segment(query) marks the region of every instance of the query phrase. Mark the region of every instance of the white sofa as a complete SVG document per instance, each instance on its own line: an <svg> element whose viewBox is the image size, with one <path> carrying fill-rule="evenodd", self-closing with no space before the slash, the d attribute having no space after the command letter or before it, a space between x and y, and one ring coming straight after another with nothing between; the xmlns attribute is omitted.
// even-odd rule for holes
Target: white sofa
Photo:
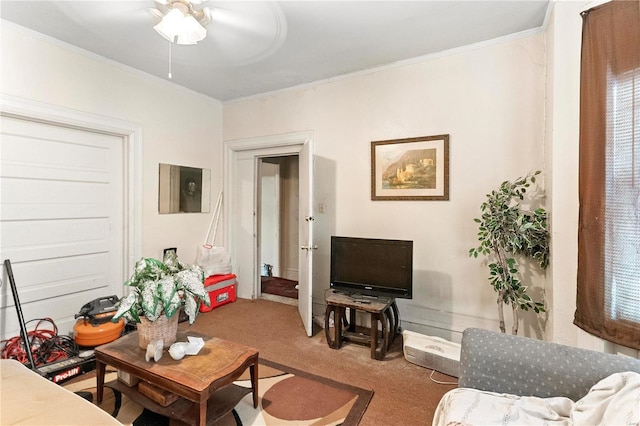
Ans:
<svg viewBox="0 0 640 426"><path fill-rule="evenodd" d="M13 359L1 359L0 364L0 425L81 425L85 426L96 425L122 425L115 418L95 405L70 391L52 382Z"/></svg>

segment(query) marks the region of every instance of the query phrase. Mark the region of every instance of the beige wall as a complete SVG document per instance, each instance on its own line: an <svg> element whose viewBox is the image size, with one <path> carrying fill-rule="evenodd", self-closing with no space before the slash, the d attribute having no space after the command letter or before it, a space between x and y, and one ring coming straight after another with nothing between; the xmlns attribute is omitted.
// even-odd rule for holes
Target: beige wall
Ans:
<svg viewBox="0 0 640 426"><path fill-rule="evenodd" d="M1 56L0 93L43 103L139 124L142 129L142 147L143 167L140 171L142 179L142 249L139 255L160 257L164 247L177 247L179 256L186 262L191 263L195 260L195 248L203 240L211 214L158 214L158 163L164 163L212 169L211 199L216 201L222 178L221 137L222 105L216 100L208 98L153 77L110 62L3 21L1 31Z"/></svg>
<svg viewBox="0 0 640 426"><path fill-rule="evenodd" d="M572 325L576 300L578 194L579 89L580 75L580 53L582 20L579 14L587 2L567 1L556 2L546 33L548 66L547 89L547 130L545 148L545 161L547 165L547 180L548 202L552 232L551 255L548 288L550 308L550 319L547 331L549 340L572 345L578 345L578 328Z"/></svg>
<svg viewBox="0 0 640 426"><path fill-rule="evenodd" d="M462 328L473 325L497 330L495 296L486 280L486 268L480 261L467 258L468 249L476 244L474 219L485 194L503 181L542 167L546 189L546 207L550 210L552 230L552 259L546 278L535 278L536 285L545 287L550 310L546 331L548 340L604 350L608 346L573 326L577 256L579 75L581 23L579 12L589 3L582 1L557 1L546 33L477 46L387 69L225 104L220 103L149 76L118 66L2 22L0 89L1 93L141 124L143 131L143 232L142 255L159 256L163 247L177 246L180 254L190 263L206 229L210 215L158 215L157 210L157 163L171 163L212 169L212 200L216 199L222 180L221 141L312 130L315 138L317 252L314 276L314 309L319 312L328 282L329 236L334 234L388 238L405 238L415 240L414 300L400 302L402 318L411 329L433 331L453 339ZM451 135L450 202L374 202L370 201L370 141L447 133ZM526 326L522 334L533 333Z"/></svg>
<svg viewBox="0 0 640 426"><path fill-rule="evenodd" d="M486 194L501 182L544 167L545 73L545 41L542 33L494 44L483 45L410 64L230 103L224 105L224 141L309 130L313 131L315 147L315 242L319 246L314 265L314 313L322 313L323 294L329 283L329 235L414 239L414 299L400 302L401 316L407 328L432 331L455 339L464 327L474 325L497 329L495 295L487 280L487 270L480 260L468 258L468 250L476 244L476 227L473 221ZM450 201L370 201L370 141L442 134L450 134ZM543 286L543 280L538 276L535 283Z"/></svg>

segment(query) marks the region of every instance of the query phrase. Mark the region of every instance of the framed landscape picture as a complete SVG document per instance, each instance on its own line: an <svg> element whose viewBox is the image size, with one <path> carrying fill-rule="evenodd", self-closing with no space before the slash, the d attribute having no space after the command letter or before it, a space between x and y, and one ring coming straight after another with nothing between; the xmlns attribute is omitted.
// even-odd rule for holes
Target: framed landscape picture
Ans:
<svg viewBox="0 0 640 426"><path fill-rule="evenodd" d="M371 200L449 200L449 135L437 135L411 138L371 142Z"/></svg>

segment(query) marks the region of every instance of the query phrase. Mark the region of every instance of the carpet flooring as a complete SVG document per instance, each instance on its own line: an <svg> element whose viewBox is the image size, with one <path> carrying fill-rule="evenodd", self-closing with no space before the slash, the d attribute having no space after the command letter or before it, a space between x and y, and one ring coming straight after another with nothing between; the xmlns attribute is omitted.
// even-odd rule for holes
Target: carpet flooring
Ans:
<svg viewBox="0 0 640 426"><path fill-rule="evenodd" d="M383 361L371 359L369 347L350 342L344 344L340 350L330 349L326 342L324 330L318 326L314 326L311 338L307 336L297 307L261 299L240 299L198 316L194 324L188 328L194 331L252 346L260 350L260 357L317 375L365 389L372 389L375 393L360 422L360 426L378 426L387 425L402 426L431 425L436 406L444 393L457 386L453 384L442 384L435 382L455 383L456 379L416 365L405 360L402 348L402 335L395 339ZM323 299L321 292L317 297Z"/></svg>
<svg viewBox="0 0 640 426"><path fill-rule="evenodd" d="M436 406L444 393L457 386L453 384L442 384L434 381L455 383L456 379L410 363L405 359L402 350L402 336L396 338L383 361L371 360L369 347L347 342L339 351L328 347L323 329L314 325L312 336L307 337L297 306L260 299L239 299L235 301L199 315L192 326L182 322L179 327L196 332L236 342L257 348L261 359L267 359L288 367L375 392L359 424L363 426L374 426L389 425L400 426L431 425ZM299 394L299 398L308 398L307 394ZM322 292L313 299L323 297Z"/></svg>
<svg viewBox="0 0 640 426"><path fill-rule="evenodd" d="M357 426L374 392L324 378L261 359L259 369L259 406L254 410L252 394L246 395L234 410L215 422L216 426L242 426L276 425L281 426L294 425L299 426L312 425L317 426L341 424L345 426ZM177 426L183 423L151 412L106 386L104 399L100 407L111 414L115 412L117 396L122 398L121 405L118 409L116 418L125 425L144 426ZM95 374L87 374L82 380L69 383L64 387L75 392L84 392L91 395L91 400L96 401ZM252 387L248 371L233 384L247 388ZM117 374L113 372L106 375L106 382L116 379ZM299 397L306 394L305 398Z"/></svg>
<svg viewBox="0 0 640 426"><path fill-rule="evenodd" d="M296 287L299 283L296 281L290 280L278 277L261 276L261 292L263 293L296 299L298 299L298 291Z"/></svg>

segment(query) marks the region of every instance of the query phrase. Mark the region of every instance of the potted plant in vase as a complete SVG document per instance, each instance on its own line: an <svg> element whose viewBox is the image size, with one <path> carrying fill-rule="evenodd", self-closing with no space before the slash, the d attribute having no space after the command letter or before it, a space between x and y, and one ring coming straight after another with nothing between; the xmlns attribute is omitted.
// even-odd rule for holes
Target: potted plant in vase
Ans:
<svg viewBox="0 0 640 426"><path fill-rule="evenodd" d="M139 344L141 348L146 348L150 341L162 339L164 347L170 346L176 339L178 318L180 309L184 310L191 324L196 320L201 302L210 307L209 293L204 289L204 272L196 265L188 266L181 262L174 251L168 251L162 261L152 258L143 258L136 262L133 275L123 284L131 288L128 295L120 300L117 311L112 320L117 321L122 317L132 323L138 324Z"/></svg>

